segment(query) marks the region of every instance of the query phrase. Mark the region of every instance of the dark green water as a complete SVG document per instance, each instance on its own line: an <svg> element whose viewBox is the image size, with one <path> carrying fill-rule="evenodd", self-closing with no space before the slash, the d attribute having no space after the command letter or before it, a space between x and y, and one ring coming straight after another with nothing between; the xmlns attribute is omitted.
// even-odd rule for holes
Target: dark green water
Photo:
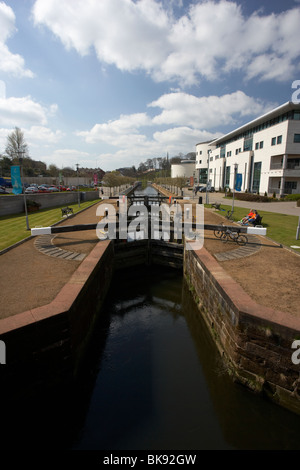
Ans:
<svg viewBox="0 0 300 470"><path fill-rule="evenodd" d="M1 449L126 450L185 450L262 449L269 450L300 449L300 418L233 383L224 369L216 348L182 279L181 273L160 267L142 268L120 271L116 275L94 333L80 384L67 390L58 390L49 397L41 395L31 403L22 404L22 410L15 408L9 409L6 421L2 419Z"/></svg>
<svg viewBox="0 0 300 470"><path fill-rule="evenodd" d="M299 418L233 383L224 371L221 360L189 293L183 283L181 275L176 271L158 268L119 272L116 278L106 306L107 324L103 331L106 340L101 342L103 349L98 357L93 386L82 425L71 448L75 449L145 450L158 449L170 450L235 449L298 449L300 440Z"/></svg>

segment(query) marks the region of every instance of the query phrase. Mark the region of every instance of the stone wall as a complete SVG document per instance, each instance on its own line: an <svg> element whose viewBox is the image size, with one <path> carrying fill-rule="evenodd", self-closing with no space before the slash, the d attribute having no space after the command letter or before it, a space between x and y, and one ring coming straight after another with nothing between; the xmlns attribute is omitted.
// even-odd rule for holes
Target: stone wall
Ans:
<svg viewBox="0 0 300 470"><path fill-rule="evenodd" d="M67 192L63 191L65 192L51 193L53 194L47 193L27 194L25 199L34 201L40 204L41 209L53 207L62 205L75 204L78 200L78 192ZM16 214L24 212L24 195L14 195L12 196L0 195L0 216L5 216L7 215ZM99 191L88 191L86 192L81 192L80 195L81 201L89 201L99 199Z"/></svg>
<svg viewBox="0 0 300 470"><path fill-rule="evenodd" d="M191 250L185 251L184 274L204 319L227 366L228 373L237 381L255 391L266 395L280 405L300 415L300 388L299 377L300 365L293 364L292 359L293 350L292 345L293 341L300 338L300 323L297 317L256 304L242 288L232 279L212 256L204 248L196 252Z"/></svg>

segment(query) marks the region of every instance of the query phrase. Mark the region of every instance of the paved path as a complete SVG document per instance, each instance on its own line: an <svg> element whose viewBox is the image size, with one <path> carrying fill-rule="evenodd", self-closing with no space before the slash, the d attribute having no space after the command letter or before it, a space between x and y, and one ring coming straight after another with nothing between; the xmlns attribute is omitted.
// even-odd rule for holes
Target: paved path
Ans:
<svg viewBox="0 0 300 470"><path fill-rule="evenodd" d="M284 214L289 215L294 215L300 217L300 207L297 207L295 201L277 202L258 203L256 202L242 201L235 199L234 202L234 206L240 207L244 207L248 209L253 208L259 211L265 211ZM209 204L216 202L223 205L227 205L232 206L232 199L226 199L223 193L219 193L209 193ZM196 197L186 188L184 188L184 197L190 196L194 201L200 199L198 198L202 196L203 203L206 203L206 193L200 193L198 192Z"/></svg>

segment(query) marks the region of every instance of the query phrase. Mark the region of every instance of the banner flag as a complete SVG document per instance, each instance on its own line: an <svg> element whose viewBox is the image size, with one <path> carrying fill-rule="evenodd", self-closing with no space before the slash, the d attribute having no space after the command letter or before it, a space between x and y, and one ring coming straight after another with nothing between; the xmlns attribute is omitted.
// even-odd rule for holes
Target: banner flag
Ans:
<svg viewBox="0 0 300 470"><path fill-rule="evenodd" d="M241 173L237 173L236 176L236 181L235 190L237 191L241 191L242 183L242 175Z"/></svg>
<svg viewBox="0 0 300 470"><path fill-rule="evenodd" d="M13 189L13 193L17 195L18 194L22 194L22 185L20 173L20 166L11 166L11 180Z"/></svg>

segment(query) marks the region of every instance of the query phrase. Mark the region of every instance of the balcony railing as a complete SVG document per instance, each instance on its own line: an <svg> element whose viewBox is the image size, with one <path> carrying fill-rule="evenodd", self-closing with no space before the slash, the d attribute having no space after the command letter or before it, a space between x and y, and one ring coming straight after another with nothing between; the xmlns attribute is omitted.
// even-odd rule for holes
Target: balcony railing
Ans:
<svg viewBox="0 0 300 470"><path fill-rule="evenodd" d="M300 170L300 166L298 164L292 163L287 163L286 169L291 170ZM279 170L283 169L283 167L282 163L271 163L270 168L270 170Z"/></svg>
<svg viewBox="0 0 300 470"><path fill-rule="evenodd" d="M270 168L270 170L279 170L283 169L282 164L283 163L271 163Z"/></svg>

